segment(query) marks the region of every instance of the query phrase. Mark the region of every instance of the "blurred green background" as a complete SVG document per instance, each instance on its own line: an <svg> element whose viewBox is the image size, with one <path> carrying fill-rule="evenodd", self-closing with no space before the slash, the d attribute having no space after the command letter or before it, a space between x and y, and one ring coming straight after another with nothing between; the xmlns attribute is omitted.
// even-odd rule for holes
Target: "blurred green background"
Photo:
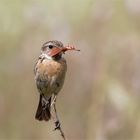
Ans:
<svg viewBox="0 0 140 140"><path fill-rule="evenodd" d="M66 53L65 58L67 59L68 69L64 86L58 97L57 103L57 107L63 128L68 140L140 140L140 53L140 0L68 0L70 1L62 0L57 1L55 0L0 0L0 140L62 140L59 132L52 131L54 127L53 121L45 122L37 122L34 118L39 99L34 79L33 68L40 52L40 48L45 41L52 40L59 40L66 44L74 44L77 48L81 49L81 53L72 52Z"/></svg>

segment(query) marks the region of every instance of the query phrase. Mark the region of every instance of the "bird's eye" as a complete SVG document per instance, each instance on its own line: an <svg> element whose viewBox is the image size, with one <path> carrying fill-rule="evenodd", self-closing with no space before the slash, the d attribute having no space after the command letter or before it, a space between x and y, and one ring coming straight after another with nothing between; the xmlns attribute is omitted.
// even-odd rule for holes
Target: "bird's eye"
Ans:
<svg viewBox="0 0 140 140"><path fill-rule="evenodd" d="M48 48L51 49L53 48L53 45L49 45Z"/></svg>

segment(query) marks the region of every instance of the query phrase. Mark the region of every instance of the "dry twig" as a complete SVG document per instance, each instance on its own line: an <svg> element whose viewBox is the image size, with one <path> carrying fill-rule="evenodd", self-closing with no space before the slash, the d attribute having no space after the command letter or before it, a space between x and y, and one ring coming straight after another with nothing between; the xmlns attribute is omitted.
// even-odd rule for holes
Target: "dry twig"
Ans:
<svg viewBox="0 0 140 140"><path fill-rule="evenodd" d="M53 105L55 115L56 121L53 123L55 123L55 127L54 131L57 130L59 130L61 135L64 140L67 140L63 131L61 127L61 124L59 120L57 112L55 102L56 104L56 94L53 99L53 101L51 105L52 106Z"/></svg>

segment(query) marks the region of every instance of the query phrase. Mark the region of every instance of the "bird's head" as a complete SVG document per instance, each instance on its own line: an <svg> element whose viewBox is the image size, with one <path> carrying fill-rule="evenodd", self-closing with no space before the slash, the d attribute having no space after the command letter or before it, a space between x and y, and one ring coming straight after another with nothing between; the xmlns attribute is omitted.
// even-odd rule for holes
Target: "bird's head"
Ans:
<svg viewBox="0 0 140 140"><path fill-rule="evenodd" d="M53 41L49 41L43 44L42 48L41 49L41 53L45 55L48 59L60 59L65 52L69 50L72 50L81 51L74 48L76 47L69 45L64 46L62 42L54 40Z"/></svg>

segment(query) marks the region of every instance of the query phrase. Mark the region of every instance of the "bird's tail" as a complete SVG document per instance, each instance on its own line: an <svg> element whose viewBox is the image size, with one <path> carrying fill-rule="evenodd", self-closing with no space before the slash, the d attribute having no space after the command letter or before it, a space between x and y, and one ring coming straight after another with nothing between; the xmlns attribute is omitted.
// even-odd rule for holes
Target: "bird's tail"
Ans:
<svg viewBox="0 0 140 140"><path fill-rule="evenodd" d="M35 118L40 121L44 120L47 121L51 118L50 108L51 104L51 98L48 100L46 100L41 94L40 97L38 107L36 113Z"/></svg>

